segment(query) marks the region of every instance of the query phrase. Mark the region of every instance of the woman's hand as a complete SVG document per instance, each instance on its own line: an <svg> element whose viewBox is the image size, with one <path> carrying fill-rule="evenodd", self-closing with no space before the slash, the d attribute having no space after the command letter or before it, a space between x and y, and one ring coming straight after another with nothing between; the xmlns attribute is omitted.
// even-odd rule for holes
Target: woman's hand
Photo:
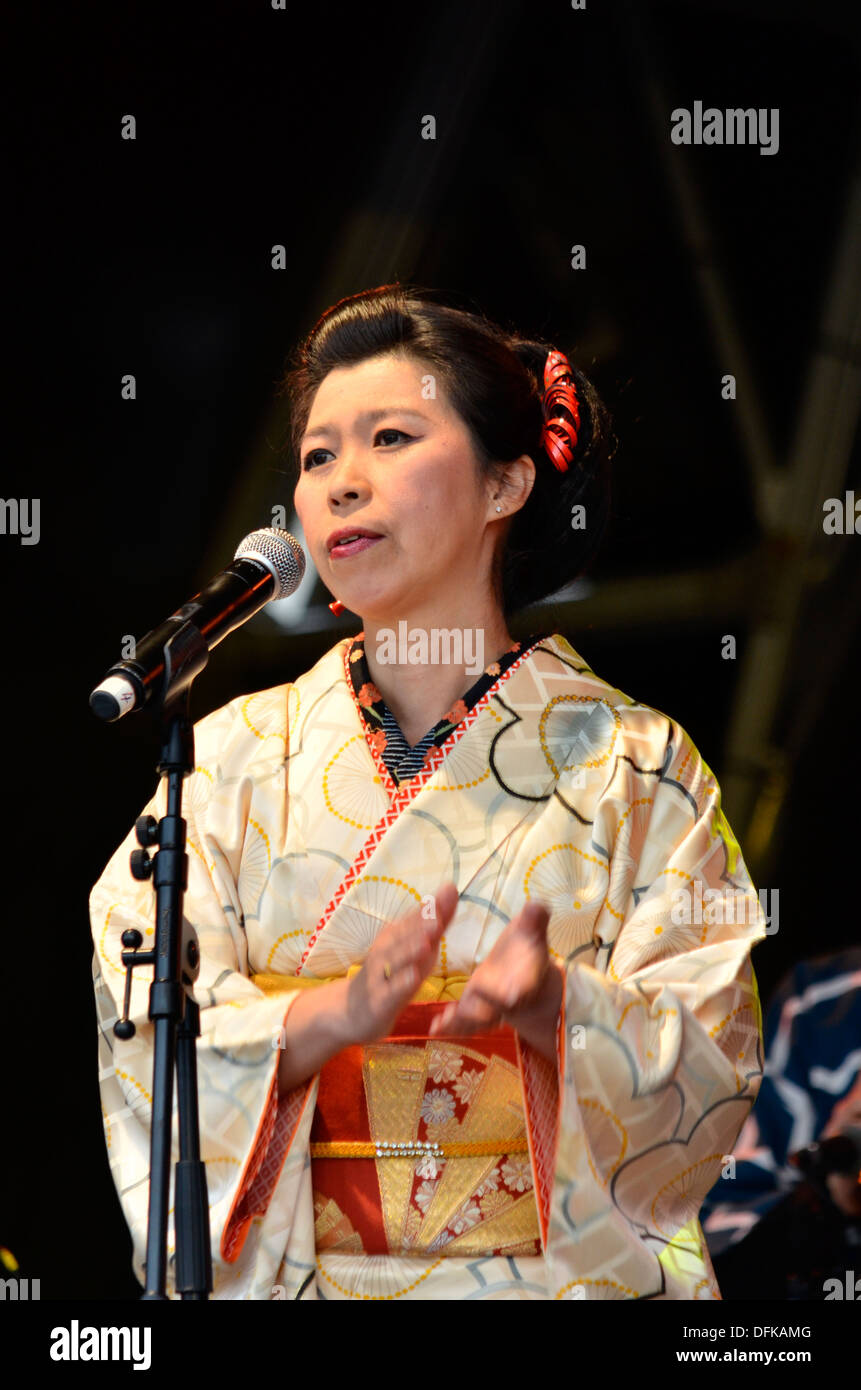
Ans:
<svg viewBox="0 0 861 1390"><path fill-rule="evenodd" d="M409 1002L436 959L440 940L454 914L458 899L457 887L451 883L443 886L434 895L435 917L427 921L422 914L422 908L418 907L403 918L386 926L375 939L361 969L348 983L346 1002L346 1026L349 1039L355 1043L370 1042L387 1036L399 1013Z"/></svg>
<svg viewBox="0 0 861 1390"><path fill-rule="evenodd" d="M459 898L455 884L446 884L435 895L435 917L426 921L420 908L384 928L376 938L359 972L348 980L337 979L313 989L300 991L288 1010L278 1043L283 1050L278 1069L278 1089L282 1095L308 1080L344 1047L373 1041L387 1036L399 1012L409 1001L433 964L442 935L452 918Z"/></svg>
<svg viewBox="0 0 861 1390"><path fill-rule="evenodd" d="M539 903L528 903L509 923L487 957L471 976L460 999L436 1017L429 1030L432 1037L445 1033L460 1035L489 1030L502 1023L510 1024L529 1043L550 1060L555 1061L557 1054L556 1032L563 995L564 971L550 957L547 945L548 910Z"/></svg>

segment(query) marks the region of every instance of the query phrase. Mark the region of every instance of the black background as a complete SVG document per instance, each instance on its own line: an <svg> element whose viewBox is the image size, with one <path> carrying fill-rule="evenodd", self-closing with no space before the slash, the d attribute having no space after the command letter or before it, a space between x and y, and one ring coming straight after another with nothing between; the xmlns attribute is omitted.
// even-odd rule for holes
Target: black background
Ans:
<svg viewBox="0 0 861 1390"><path fill-rule="evenodd" d="M762 544L735 403L721 400L720 376L738 368L715 342L669 173L685 169L748 360L737 389L759 397L779 467L785 470L858 158L858 37L851 4L707 3L487 3L297 5L275 12L268 2L162 5L121 0L109 7L21 6L9 12L6 147L7 438L2 496L41 498L40 544L0 535L4 582L5 859L3 1009L4 1179L0 1237L48 1299L135 1297L129 1240L106 1161L98 1094L87 892L154 786L154 746L140 717L105 728L90 715L86 699L130 633L144 634L228 562L239 539L292 495L283 416L274 406L286 354L332 301L394 278L447 289L501 321L555 341L591 373L614 415L619 437L615 513L592 581L651 580L738 559ZM792 750L789 782L769 853L766 888L780 888L781 929L753 955L764 1002L793 961L856 941L857 809L858 537L832 537L838 562L798 626L774 737ZM729 706L762 593L748 578L726 609L674 620L656 601L652 616L597 622L567 606L562 630L602 677L682 723L721 780ZM288 639L261 615L216 652L193 692L196 718L240 693L292 678L332 644L333 630ZM780 151L669 144L669 110L703 104L780 109ZM799 742L794 716L812 703L817 713ZM722 634L738 637L738 660L720 659ZM569 269L572 244L586 244L587 270ZM437 141L419 138L424 114L437 116ZM121 400L120 378L135 373L137 400ZM288 269L271 269L271 246L286 245ZM120 139L121 118L135 114L137 140ZM845 485L861 490L856 446ZM656 83L663 114L656 122L649 103Z"/></svg>

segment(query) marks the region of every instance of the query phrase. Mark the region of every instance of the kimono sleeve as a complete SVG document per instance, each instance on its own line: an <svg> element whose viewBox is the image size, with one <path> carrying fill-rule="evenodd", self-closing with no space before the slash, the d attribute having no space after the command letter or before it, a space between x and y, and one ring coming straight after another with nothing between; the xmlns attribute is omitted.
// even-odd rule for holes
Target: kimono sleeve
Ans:
<svg viewBox="0 0 861 1390"><path fill-rule="evenodd" d="M654 711L631 739L596 810L592 841L609 855L609 884L594 925L592 963L568 959L559 1037L560 1092L556 1156L549 1227L549 1252L554 1255L556 1297L717 1297L698 1219L699 1205L718 1177L756 1096L762 1073L761 1014L749 952L765 934L765 917L720 802L719 786L684 730Z"/></svg>
<svg viewBox="0 0 861 1390"><path fill-rule="evenodd" d="M278 1099L277 1075L285 1018L297 994L267 996L250 979L239 886L251 778L221 776L225 757L242 764L242 749L235 748L237 722L233 706L226 706L195 725L196 769L184 784L183 813L188 825L188 885L184 897L184 918L198 933L201 969L193 991L200 1010L201 1035L197 1042L201 1153L206 1165L215 1297L242 1297L248 1259L234 1268L255 1217L264 1214L301 1122L313 1108L314 1079ZM129 853L138 845L132 829L109 861L90 895L94 982L99 1031L99 1073L104 1130L112 1174L133 1242L133 1270L143 1283L146 1246L154 1029L147 1016L152 966L134 970L129 1015L136 1027L135 1037L125 1041L115 1038L112 1025L122 1013L125 973L121 960L123 931L137 927L148 946L153 942L155 897L151 882L136 882L129 871ZM175 1298L173 1202L173 1163L178 1157L175 1086L168 1249L168 1293ZM163 781L143 811L159 818L164 812L166 789Z"/></svg>

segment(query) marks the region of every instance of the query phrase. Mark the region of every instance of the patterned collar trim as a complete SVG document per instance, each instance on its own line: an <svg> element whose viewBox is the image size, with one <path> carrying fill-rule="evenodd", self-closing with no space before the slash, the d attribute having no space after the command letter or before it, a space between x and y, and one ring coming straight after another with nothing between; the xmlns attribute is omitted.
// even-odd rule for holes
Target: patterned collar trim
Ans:
<svg viewBox="0 0 861 1390"><path fill-rule="evenodd" d="M345 665L349 673L355 698L365 724L368 743L384 763L396 787L420 772L430 751L442 745L493 685L531 648L544 639L543 635L534 635L516 642L497 660L489 664L469 689L424 736L416 746L410 746L378 689L371 680L364 644L364 633L360 633L349 645Z"/></svg>

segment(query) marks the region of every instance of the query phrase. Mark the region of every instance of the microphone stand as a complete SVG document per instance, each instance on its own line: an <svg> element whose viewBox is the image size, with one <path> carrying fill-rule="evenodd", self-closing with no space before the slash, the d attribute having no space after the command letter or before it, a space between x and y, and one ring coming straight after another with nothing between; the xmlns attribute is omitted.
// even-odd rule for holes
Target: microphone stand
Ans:
<svg viewBox="0 0 861 1390"><path fill-rule="evenodd" d="M179 1152L175 1173L175 1283L181 1300L206 1301L213 1288L208 1195L205 1165L200 1159L196 1040L200 1035L199 1007L187 990L199 973L199 951L195 934L190 934L183 954L183 897L187 884L186 823L182 816L182 782L194 769L194 740L190 709L191 682L208 660L207 641L189 620L172 632L164 645L164 681L154 707L159 721L160 753L156 771L167 778L167 814L159 821L150 815L139 817L134 830L141 848L130 853L131 874L138 880L152 879L156 896L155 949L142 951L142 934L134 929L123 932L121 960L126 969L123 1017L113 1026L117 1038L132 1038L136 1026L128 1019L132 971L137 966L154 965L154 976L150 989L148 1016L154 1026L153 1098L152 1105L145 1300L166 1300L167 1242L174 1074L176 1070ZM151 859L148 848L158 845Z"/></svg>

